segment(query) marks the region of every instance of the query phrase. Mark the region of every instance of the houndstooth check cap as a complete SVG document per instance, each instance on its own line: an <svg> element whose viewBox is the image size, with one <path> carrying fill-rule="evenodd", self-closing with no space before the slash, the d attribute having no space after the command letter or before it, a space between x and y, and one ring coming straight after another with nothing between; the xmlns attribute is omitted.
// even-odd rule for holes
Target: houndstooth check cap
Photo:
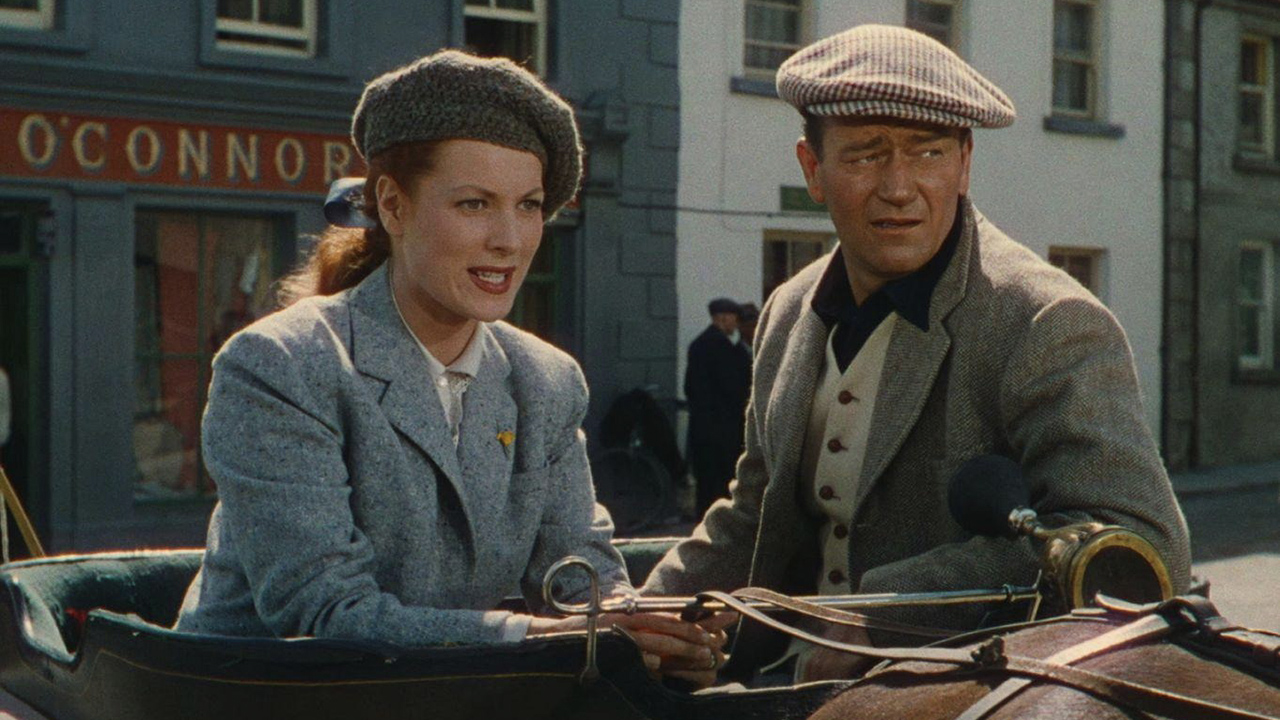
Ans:
<svg viewBox="0 0 1280 720"><path fill-rule="evenodd" d="M954 127L1000 128L1012 124L1017 114L1010 98L946 46L923 34L906 28L882 25L860 25L800 49L779 67L776 83L779 96L804 113L819 116L884 116Z"/></svg>

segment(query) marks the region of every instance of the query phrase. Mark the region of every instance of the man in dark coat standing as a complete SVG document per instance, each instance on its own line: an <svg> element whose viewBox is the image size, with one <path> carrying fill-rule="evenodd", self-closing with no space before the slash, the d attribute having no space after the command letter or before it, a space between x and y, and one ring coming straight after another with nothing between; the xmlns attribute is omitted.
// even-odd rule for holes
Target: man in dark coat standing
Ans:
<svg viewBox="0 0 1280 720"><path fill-rule="evenodd" d="M751 363L749 352L738 342L738 326L741 310L737 303L727 298L717 298L708 304L712 322L689 346L684 388L689 410L689 419L686 454L696 481L696 515L699 519L716 499L728 496L728 483L734 475L735 463L743 448L745 409L750 391Z"/></svg>

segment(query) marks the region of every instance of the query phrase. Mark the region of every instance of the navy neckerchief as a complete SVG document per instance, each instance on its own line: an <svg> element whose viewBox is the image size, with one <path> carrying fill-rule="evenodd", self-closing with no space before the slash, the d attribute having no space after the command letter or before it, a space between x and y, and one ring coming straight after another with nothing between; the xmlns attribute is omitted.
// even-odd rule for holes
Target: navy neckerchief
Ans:
<svg viewBox="0 0 1280 720"><path fill-rule="evenodd" d="M832 344L839 371L844 372L870 336L885 318L893 311L925 332L929 331L929 307L934 290L954 254L963 226L963 206L961 202L951 230L936 254L918 270L888 282L859 305L854 300L841 249L837 248L815 291L811 306L828 328L835 328Z"/></svg>

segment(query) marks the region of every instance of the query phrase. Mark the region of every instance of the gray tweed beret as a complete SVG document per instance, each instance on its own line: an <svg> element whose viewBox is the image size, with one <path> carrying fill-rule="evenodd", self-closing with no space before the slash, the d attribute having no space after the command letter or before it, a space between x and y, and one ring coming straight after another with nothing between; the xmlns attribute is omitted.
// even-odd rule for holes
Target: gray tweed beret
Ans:
<svg viewBox="0 0 1280 720"><path fill-rule="evenodd" d="M919 32L902 27L879 25L861 25L824 39L799 50L781 65L776 76L778 95L804 113L819 116L885 116L955 127L1004 127L1013 123L1017 112L1008 96L943 44Z"/></svg>
<svg viewBox="0 0 1280 720"><path fill-rule="evenodd" d="M353 116L351 135L357 151L367 159L396 144L447 139L472 139L530 152L542 160L545 197L542 214L551 218L577 191L582 169L582 147L572 108L533 74L509 60L500 58L481 58L455 50L443 50L373 79L366 87Z"/></svg>

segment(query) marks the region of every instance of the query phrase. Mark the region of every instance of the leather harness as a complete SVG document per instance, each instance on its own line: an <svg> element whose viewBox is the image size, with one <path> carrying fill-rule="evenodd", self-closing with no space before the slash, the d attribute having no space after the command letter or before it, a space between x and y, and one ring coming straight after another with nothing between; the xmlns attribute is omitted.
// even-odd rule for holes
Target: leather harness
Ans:
<svg viewBox="0 0 1280 720"><path fill-rule="evenodd" d="M732 594L716 591L703 592L698 597L720 601L743 615L771 628L822 647L883 660L943 664L944 668L892 665L874 670L876 676L895 673L936 675L959 671L997 671L1013 675L964 712L957 720L982 720L1038 679L1073 688L1134 710L1161 715L1174 720L1277 720L1280 715L1266 715L1184 695L1073 666L1077 662L1129 645L1158 640L1178 631L1196 630L1201 644L1227 644L1265 666L1280 666L1280 635L1243 629L1224 620L1206 599L1193 596L1174 598L1162 603L1139 606L1104 598L1106 611L1133 618L1121 626L1041 659L1005 653L1003 638L996 634L972 649L937 647L903 648L881 648L843 643L813 634L780 621L746 604L743 599L762 600L799 614L841 624L916 634L938 634L932 631L823 607L758 588L749 588Z"/></svg>

